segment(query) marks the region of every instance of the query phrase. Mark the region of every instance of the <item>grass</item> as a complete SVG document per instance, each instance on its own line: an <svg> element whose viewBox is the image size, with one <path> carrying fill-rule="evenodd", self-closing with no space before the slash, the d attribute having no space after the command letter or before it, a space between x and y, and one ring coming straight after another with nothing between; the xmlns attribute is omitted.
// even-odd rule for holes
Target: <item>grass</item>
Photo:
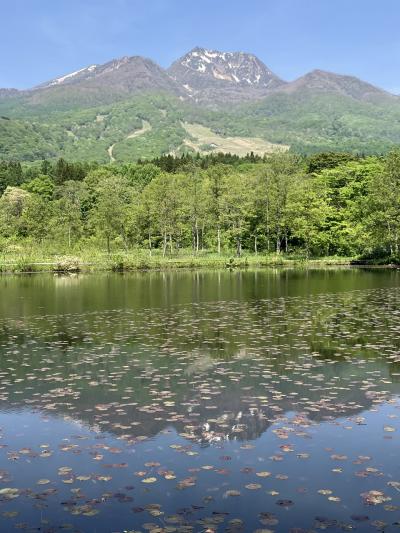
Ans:
<svg viewBox="0 0 400 533"><path fill-rule="evenodd" d="M145 270L196 269L208 268L213 269L244 269L254 267L294 267L350 265L354 258L340 257L307 258L299 254L243 254L240 258L227 251L220 255L211 252L205 251L194 254L189 251L180 251L178 254L163 256L159 250L153 251L152 255L146 250L118 251L110 254L97 248L90 248L67 253L44 247L39 249L33 246L20 250L11 250L0 254L0 272L7 273L62 272L62 273L107 271L122 272Z"/></svg>
<svg viewBox="0 0 400 533"><path fill-rule="evenodd" d="M251 152L262 156L266 153L282 152L289 150L290 146L274 144L260 138L239 136L233 137L223 137L213 132L211 129L199 124L192 124L187 123L182 124L193 140L189 141L186 139L185 144L196 151L204 153L209 153L213 151L218 152L232 153L240 156L244 156Z"/></svg>

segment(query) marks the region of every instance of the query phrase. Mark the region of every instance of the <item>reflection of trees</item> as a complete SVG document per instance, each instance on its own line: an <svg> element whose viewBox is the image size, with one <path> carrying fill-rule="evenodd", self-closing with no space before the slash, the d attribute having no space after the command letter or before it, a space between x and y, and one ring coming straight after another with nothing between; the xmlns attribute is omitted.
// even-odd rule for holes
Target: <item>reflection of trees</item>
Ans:
<svg viewBox="0 0 400 533"><path fill-rule="evenodd" d="M217 358L234 357L243 347L259 355L294 355L305 352L319 354L324 357L347 355L368 355L380 354L383 348L400 349L400 337L398 333L398 304L397 289L390 292L376 290L303 297L290 297L265 300L233 301L222 301L210 303L194 303L190 305L164 308L144 308L139 311L125 310L97 313L50 315L42 317L27 317L22 320L8 320L0 324L0 333L5 342L9 336L15 344L23 343L23 333L51 343L57 335L66 346L84 346L86 337L100 337L103 342L137 344L146 343L154 349L169 353L179 350L192 351L198 350Z"/></svg>
<svg viewBox="0 0 400 533"><path fill-rule="evenodd" d="M207 442L211 438L257 438L278 414L290 411L305 412L310 420L318 421L327 416L339 417L368 409L372 401L356 383L365 379L367 369L393 383L383 385L388 392L396 393L399 379L398 295L396 290L388 291L373 290L305 297L291 297L266 300L224 301L158 308L26 317L0 323L1 358L0 369L8 391L8 402L22 406L27 399L34 408L70 415L105 430L128 435L153 435L171 423L181 432ZM342 389L327 400L327 392L337 385ZM110 405L104 412L95 409L98 404ZM204 394L205 385L212 391ZM348 383L350 374L355 383Z"/></svg>

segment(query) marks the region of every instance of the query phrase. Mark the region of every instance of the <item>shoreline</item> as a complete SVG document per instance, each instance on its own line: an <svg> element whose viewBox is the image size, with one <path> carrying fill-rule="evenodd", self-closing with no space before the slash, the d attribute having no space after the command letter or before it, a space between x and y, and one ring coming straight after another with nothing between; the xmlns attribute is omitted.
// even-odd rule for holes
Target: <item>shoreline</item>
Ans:
<svg viewBox="0 0 400 533"><path fill-rule="evenodd" d="M71 256L63 256L49 260L43 257L39 259L26 256L14 257L7 260L0 261L0 274L33 274L42 273L67 274L112 272L119 273L160 271L201 270L207 269L214 270L243 270L255 268L265 269L274 268L318 268L333 267L391 269L400 269L400 265L395 263L342 257L304 258L285 256L280 257L275 255L267 256L259 256L251 255L238 258L226 255L221 257L193 256L186 256L170 258L166 257L146 257L134 255L107 257L90 261L89 257Z"/></svg>

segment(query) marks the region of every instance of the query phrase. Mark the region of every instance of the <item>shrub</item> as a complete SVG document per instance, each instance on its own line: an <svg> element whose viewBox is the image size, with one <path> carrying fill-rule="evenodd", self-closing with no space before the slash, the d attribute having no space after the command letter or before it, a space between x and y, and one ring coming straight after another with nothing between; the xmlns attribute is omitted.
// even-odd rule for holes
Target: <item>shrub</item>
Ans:
<svg viewBox="0 0 400 533"><path fill-rule="evenodd" d="M14 267L14 271L20 273L31 273L36 272L37 269L35 265L27 258L23 258L22 256L17 262Z"/></svg>
<svg viewBox="0 0 400 533"><path fill-rule="evenodd" d="M58 259L56 264L53 270L57 272L66 272L75 273L80 271L81 269L80 265L79 258L67 256Z"/></svg>

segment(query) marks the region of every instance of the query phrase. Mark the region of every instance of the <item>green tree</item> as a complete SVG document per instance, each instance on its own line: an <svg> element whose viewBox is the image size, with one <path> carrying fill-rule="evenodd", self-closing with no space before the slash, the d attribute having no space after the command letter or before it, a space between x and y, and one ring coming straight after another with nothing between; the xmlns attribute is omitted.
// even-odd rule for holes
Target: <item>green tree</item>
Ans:
<svg viewBox="0 0 400 533"><path fill-rule="evenodd" d="M50 176L41 174L29 182L24 184L23 188L29 192L37 194L45 199L50 200L53 196L55 186L54 182Z"/></svg>
<svg viewBox="0 0 400 533"><path fill-rule="evenodd" d="M15 161L0 161L0 196L2 195L8 186L12 187L16 187L22 184L23 178L23 174L22 167L20 163Z"/></svg>
<svg viewBox="0 0 400 533"><path fill-rule="evenodd" d="M57 227L61 232L62 234L67 235L68 247L71 248L73 239L78 239L83 230L82 215L83 186L80 182L74 181L66 181L63 185L58 188L56 192L56 215Z"/></svg>
<svg viewBox="0 0 400 533"><path fill-rule="evenodd" d="M50 236L52 226L53 207L52 203L41 196L32 193L27 199L22 212L20 224L20 232L23 236L30 237L39 243L42 243L45 238Z"/></svg>
<svg viewBox="0 0 400 533"><path fill-rule="evenodd" d="M192 239L192 247L194 252L199 253L200 245L204 243L204 234L206 218L206 205L204 179L199 169L192 166L189 172L181 176L182 190L181 188L182 208L183 219L186 220L191 229Z"/></svg>
<svg viewBox="0 0 400 533"><path fill-rule="evenodd" d="M278 154L271 157L260 174L258 182L257 193L259 208L263 214L265 233L267 244L267 250L270 251L271 241L275 241L275 248L277 253L281 252L282 245L283 241L287 251L288 247L288 240L289 230L287 218L287 203L289 190L292 182L297 174L302 172L299 157L291 154Z"/></svg>
<svg viewBox="0 0 400 533"><path fill-rule="evenodd" d="M368 196L363 203L366 213L365 222L364 226L367 234L371 236L372 247L392 255L399 255L400 225L400 150L398 149L390 152L385 159L384 166L380 172L374 172L370 178L369 185Z"/></svg>
<svg viewBox="0 0 400 533"><path fill-rule="evenodd" d="M225 193L222 198L222 213L223 219L227 228L227 234L230 239L235 245L237 257L241 257L243 245L243 240L250 227L252 217L254 216L254 199L252 195L254 191L254 184L246 180L241 174L236 173L229 175L229 187L226 187Z"/></svg>
<svg viewBox="0 0 400 533"><path fill-rule="evenodd" d="M222 198L225 192L226 186L226 180L227 168L223 165L217 165L210 168L207 172L205 186L206 202L208 209L210 224L216 231L217 253L221 254L221 236L222 214Z"/></svg>
<svg viewBox="0 0 400 533"><path fill-rule="evenodd" d="M163 256L166 256L167 247L169 242L170 253L172 253L174 237L179 231L178 221L179 219L179 210L182 209L180 190L181 183L181 178L176 175L170 175L163 173L153 179L144 192L145 201L149 207L149 215L154 222L162 239Z"/></svg>
<svg viewBox="0 0 400 533"><path fill-rule="evenodd" d="M111 250L111 240L119 236L121 239L125 248L128 247L126 228L127 226L128 208L131 202L132 196L132 190L128 185L125 179L119 176L109 176L100 182L96 189L96 203L90 214L90 223L95 232L106 239L107 249L109 254Z"/></svg>
<svg viewBox="0 0 400 533"><path fill-rule="evenodd" d="M326 190L321 183L309 176L295 181L292 185L289 191L288 198L287 213L292 239L300 246L305 249L307 259L312 255L328 255L330 246L330 236L327 231L327 221L331 216L332 209L327 200Z"/></svg>
<svg viewBox="0 0 400 533"><path fill-rule="evenodd" d="M3 195L0 199L0 231L3 237L8 237L19 234L22 214L31 194L21 188L13 187L7 187Z"/></svg>

